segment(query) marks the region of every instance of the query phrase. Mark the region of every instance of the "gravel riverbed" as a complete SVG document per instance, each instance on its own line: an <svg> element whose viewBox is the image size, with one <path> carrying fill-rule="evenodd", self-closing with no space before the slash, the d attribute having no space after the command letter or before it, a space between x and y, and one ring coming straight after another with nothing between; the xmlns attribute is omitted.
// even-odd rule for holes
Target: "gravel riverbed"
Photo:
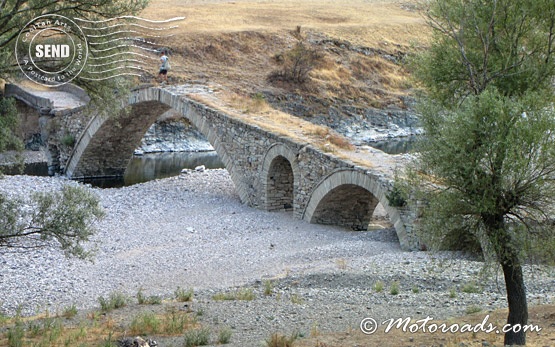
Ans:
<svg viewBox="0 0 555 347"><path fill-rule="evenodd" d="M23 253L0 253L0 312L14 314L19 307L25 315L49 310L54 313L74 303L79 308L98 307L97 298L118 291L133 297L141 287L145 294L171 298L176 288L195 288L194 308L203 310L205 319L217 325L230 326L234 332L232 346L256 346L274 331L290 332L296 330L308 332L316 326L321 331L342 331L357 327L364 317L381 319L410 316L416 318L430 316L440 319L461 315L471 306L478 306L485 311L506 306L502 273L494 272L488 280L482 278L483 264L457 253L402 252L393 229L364 232L354 232L331 226L315 225L296 219L289 213L272 213L254 209L241 204L226 170L208 170L116 189L90 188L98 195L107 214L99 224L95 239L97 250L94 262L66 259L59 251L47 249ZM25 196L32 192L57 190L64 184L80 184L63 178L20 176L5 176L0 182L0 192L10 196ZM555 274L552 268L525 266L529 304L555 303ZM252 301L215 302L211 297L216 293L241 287L252 288L257 298ZM481 293L464 293L461 288L474 280ZM264 296L264 281L272 279L272 296ZM390 287L396 281L399 286L399 295L390 295ZM385 285L381 293L372 288L378 280Z"/></svg>

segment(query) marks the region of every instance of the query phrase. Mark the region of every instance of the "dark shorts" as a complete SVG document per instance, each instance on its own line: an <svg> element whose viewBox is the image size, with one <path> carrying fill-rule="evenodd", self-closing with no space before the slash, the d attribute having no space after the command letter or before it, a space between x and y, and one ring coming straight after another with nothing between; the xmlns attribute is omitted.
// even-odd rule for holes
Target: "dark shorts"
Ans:
<svg viewBox="0 0 555 347"><path fill-rule="evenodd" d="M167 75L167 70L165 69L160 69L159 74L166 75Z"/></svg>

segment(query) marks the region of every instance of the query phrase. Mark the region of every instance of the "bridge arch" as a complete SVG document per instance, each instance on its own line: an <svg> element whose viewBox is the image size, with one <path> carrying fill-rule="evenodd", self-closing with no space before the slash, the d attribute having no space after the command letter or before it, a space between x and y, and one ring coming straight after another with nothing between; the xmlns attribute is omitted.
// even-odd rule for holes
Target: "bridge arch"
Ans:
<svg viewBox="0 0 555 347"><path fill-rule="evenodd" d="M298 161L295 152L283 144L277 143L272 145L266 153L264 158L260 175L260 180L262 184L263 200L265 209L269 211L291 211L295 209L295 196L298 190L300 168L298 166Z"/></svg>
<svg viewBox="0 0 555 347"><path fill-rule="evenodd" d="M386 188L382 186L378 180L362 172L350 169L341 169L330 174L323 178L312 192L303 214L303 218L311 223L340 225L350 227L355 230L366 230L376 206L381 203L388 214L395 229L402 248L407 249L413 249L414 245L409 245L409 241L405 227L398 209L390 206L386 196Z"/></svg>
<svg viewBox="0 0 555 347"><path fill-rule="evenodd" d="M94 176L116 176L123 175L135 148L139 145L142 138L150 126L156 121L158 117L169 109L173 109L186 118L204 135L216 151L231 176L240 198L244 203L247 196L245 181L226 149L216 124L207 120L199 110L207 108L191 100L181 97L163 89L151 88L135 91L130 98L129 103L131 107L131 112L121 112L118 117L109 117L97 115L91 119L77 141L68 161L65 171L66 177L75 178Z"/></svg>

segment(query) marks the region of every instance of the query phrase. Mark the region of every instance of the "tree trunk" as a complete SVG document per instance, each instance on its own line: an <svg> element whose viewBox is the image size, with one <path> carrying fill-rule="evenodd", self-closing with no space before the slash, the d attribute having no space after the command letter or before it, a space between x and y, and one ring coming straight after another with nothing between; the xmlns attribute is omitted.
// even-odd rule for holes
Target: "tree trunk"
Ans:
<svg viewBox="0 0 555 347"><path fill-rule="evenodd" d="M507 324L510 330L505 332L504 341L504 346L519 345L526 345L526 334L523 328L528 322L528 312L526 294L522 269L519 257L517 246L508 231L504 222L504 217L502 213L493 215L483 215L483 220L486 226L488 237L494 248L496 253L497 259L503 270L506 288L509 314L508 312Z"/></svg>
<svg viewBox="0 0 555 347"><path fill-rule="evenodd" d="M519 331L516 332L512 330L506 332L504 338L504 345L526 345L526 334L523 328L528 322L528 312L526 294L523 277L522 268L518 259L507 259L502 265L506 287L509 312L507 322L511 328L516 327L520 327Z"/></svg>

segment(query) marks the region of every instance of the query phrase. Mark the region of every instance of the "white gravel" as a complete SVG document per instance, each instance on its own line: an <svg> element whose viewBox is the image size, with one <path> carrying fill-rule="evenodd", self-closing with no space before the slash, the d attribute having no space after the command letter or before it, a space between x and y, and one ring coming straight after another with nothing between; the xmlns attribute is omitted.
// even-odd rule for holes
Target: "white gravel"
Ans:
<svg viewBox="0 0 555 347"><path fill-rule="evenodd" d="M406 315L443 318L462 314L471 305L492 309L506 306L502 279L484 281L481 276L483 264L454 253L401 252L393 229L368 232L352 232L336 227L310 224L293 218L290 213L272 213L250 208L240 203L226 170L208 170L116 189L92 189L99 196L108 216L99 223L96 239L98 249L94 263L66 258L56 250L44 250L27 253L0 253L0 311L12 315L19 306L25 315L47 310L55 312L74 303L81 309L98 306L97 298L118 290L133 297L141 286L146 295L171 296L176 288L195 288L196 307L203 307L207 318L237 329L237 346L249 346L245 341L259 341L274 331L310 330L315 323L322 332L356 326L366 315L384 319ZM64 184L80 184L60 178L19 176L6 176L0 182L0 192L13 196L58 189ZM526 279L529 303L555 303L555 274L553 269L526 266ZM236 302L226 305L211 301L212 293L237 286L253 287L260 297L252 302ZM276 279L274 290L281 298L263 296L264 279ZM484 287L481 294L462 293L460 288L472 280ZM401 293L395 296L389 295L389 286L394 280L400 284ZM371 287L378 280L386 284L383 293L376 293ZM448 297L451 287L457 291L457 298ZM298 296L301 303L292 303L291 296Z"/></svg>

